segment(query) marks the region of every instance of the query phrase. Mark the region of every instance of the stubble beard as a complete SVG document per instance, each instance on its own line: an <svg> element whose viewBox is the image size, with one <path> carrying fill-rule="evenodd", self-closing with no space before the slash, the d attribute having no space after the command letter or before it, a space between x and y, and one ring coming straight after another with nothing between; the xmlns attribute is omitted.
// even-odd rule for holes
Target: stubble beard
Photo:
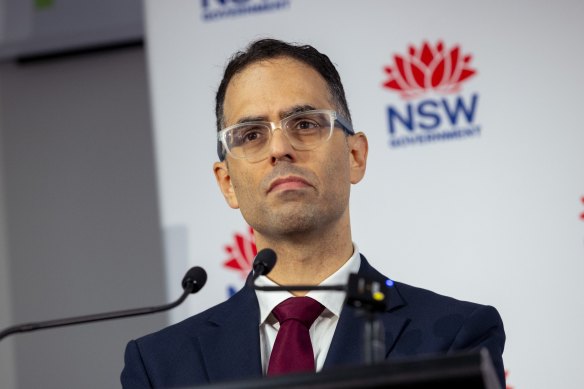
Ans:
<svg viewBox="0 0 584 389"><path fill-rule="evenodd" d="M315 199L308 196L283 202L275 206L271 206L265 203L256 205L251 212L242 212L243 216L251 227L267 239L283 239L292 240L305 239L309 236L316 234L323 234L342 219L344 214L348 211L348 194L344 196L330 196L324 199Z"/></svg>
<svg viewBox="0 0 584 389"><path fill-rule="evenodd" d="M322 177L338 177L339 182L321 182L327 190L325 194L313 187L308 190L292 191L285 193L274 193L275 198L271 201L266 201L255 198L255 194L244 185L234 185L246 192L238 195L246 204L241 204L240 210L247 223L256 231L267 239L279 239L300 240L305 239L312 235L324 234L338 223L342 223L343 216L348 219L348 209L350 190L348 171L339 172L338 168L345 158L340 158L335 162L328 161L325 167ZM259 184L260 188L265 188L275 177L293 174L306 178L311 182L317 182L316 176L311 171L289 163L280 163ZM348 187L341 190L330 190L331 186L342 185L341 182L347 182ZM242 181L247 180L244 176Z"/></svg>

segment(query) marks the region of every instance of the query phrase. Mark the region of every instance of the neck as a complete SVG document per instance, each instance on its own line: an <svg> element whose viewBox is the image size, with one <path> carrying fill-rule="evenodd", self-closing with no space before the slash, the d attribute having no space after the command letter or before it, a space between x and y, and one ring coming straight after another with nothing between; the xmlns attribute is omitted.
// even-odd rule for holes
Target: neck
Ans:
<svg viewBox="0 0 584 389"><path fill-rule="evenodd" d="M344 265L353 253L353 247L348 223L343 231L327 234L320 233L316 234L304 234L300 237L272 238L256 232L256 242L259 250L269 247L276 252L278 259L277 264L269 274L269 278L280 285L289 285L298 284L317 285ZM305 292L293 293L304 296Z"/></svg>

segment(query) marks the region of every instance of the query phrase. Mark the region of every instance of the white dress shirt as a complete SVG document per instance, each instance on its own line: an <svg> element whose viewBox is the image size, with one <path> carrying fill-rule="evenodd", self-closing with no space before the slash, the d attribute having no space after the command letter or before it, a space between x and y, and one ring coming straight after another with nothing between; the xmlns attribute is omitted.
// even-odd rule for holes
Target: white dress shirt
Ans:
<svg viewBox="0 0 584 389"><path fill-rule="evenodd" d="M315 321L309 331L315 357L315 365L318 372L323 366L338 322L345 298L347 292L333 291L310 291L306 296L310 297L322 304L325 308L322 313ZM272 349L280 326L272 311L277 305L294 295L287 291L269 292L256 290L260 311L260 345L263 374L266 375ZM346 284L351 273L358 273L361 261L358 248L353 242L354 251L352 255L343 266L321 283L321 285ZM266 286L278 285L265 276L261 276L256 281L257 285Z"/></svg>

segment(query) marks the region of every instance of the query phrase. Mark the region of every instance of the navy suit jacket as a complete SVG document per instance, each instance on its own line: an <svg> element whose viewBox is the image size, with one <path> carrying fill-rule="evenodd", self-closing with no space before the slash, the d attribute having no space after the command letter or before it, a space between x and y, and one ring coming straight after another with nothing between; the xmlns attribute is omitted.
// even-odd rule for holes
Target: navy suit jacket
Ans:
<svg viewBox="0 0 584 389"><path fill-rule="evenodd" d="M125 354L125 366L121 375L123 388L163 388L193 386L218 382L262 377L259 331L259 307L255 292L251 287L245 286L227 301L172 326L128 343ZM422 289L396 282L389 292L389 306L387 312L380 315L385 327L386 359L434 354L447 354L455 351L488 348L500 381L504 384L504 371L502 357L505 340L505 335L501 319L495 308L457 300ZM342 312L324 365L323 370L337 366L360 364L363 353L361 347L362 319L356 316L352 308L345 307ZM376 270L361 256L360 275L377 278L383 282L387 279Z"/></svg>

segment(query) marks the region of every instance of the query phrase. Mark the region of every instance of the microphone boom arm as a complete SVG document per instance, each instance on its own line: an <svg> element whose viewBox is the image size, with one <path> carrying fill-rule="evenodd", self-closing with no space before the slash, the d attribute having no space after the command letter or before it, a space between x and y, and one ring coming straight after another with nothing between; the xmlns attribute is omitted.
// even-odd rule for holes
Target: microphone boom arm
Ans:
<svg viewBox="0 0 584 389"><path fill-rule="evenodd" d="M67 318L21 324L12 326L0 331L0 341L11 334L29 332L45 329L109 320L150 314L169 310L181 304L190 294L198 292L204 285L207 277L205 271L199 267L194 267L188 271L182 282L183 292L181 296L175 301L164 305L140 308L79 316Z"/></svg>
<svg viewBox="0 0 584 389"><path fill-rule="evenodd" d="M284 285L280 286L257 286L254 281L253 286L254 290L267 291L280 291L284 290L289 291L324 291L322 290L331 291L347 291L347 285L292 285L288 286Z"/></svg>
<svg viewBox="0 0 584 389"><path fill-rule="evenodd" d="M160 306L148 307L97 314L85 315L62 319L51 320L40 322L35 322L17 325L7 328L0 332L0 340L7 336L16 333L30 332L38 330L93 322L144 315L169 310L181 304L188 296L192 292L185 290L181 296L175 302Z"/></svg>

